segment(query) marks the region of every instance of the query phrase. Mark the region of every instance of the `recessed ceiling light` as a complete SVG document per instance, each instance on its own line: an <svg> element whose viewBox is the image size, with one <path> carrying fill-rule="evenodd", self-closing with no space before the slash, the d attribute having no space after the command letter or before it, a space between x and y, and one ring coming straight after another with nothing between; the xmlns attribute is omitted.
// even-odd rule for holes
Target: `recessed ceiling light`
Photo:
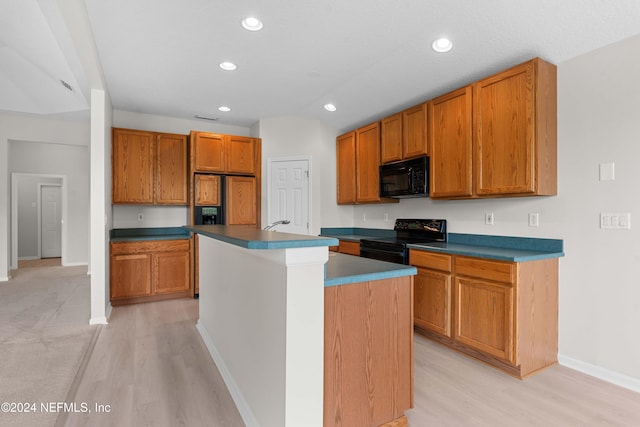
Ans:
<svg viewBox="0 0 640 427"><path fill-rule="evenodd" d="M221 106L217 109L222 112L227 112L231 111L231 108L226 106Z"/></svg>
<svg viewBox="0 0 640 427"><path fill-rule="evenodd" d="M222 69L228 71L232 71L237 69L237 67L234 63L226 61L221 63L220 62L219 67Z"/></svg>
<svg viewBox="0 0 640 427"><path fill-rule="evenodd" d="M333 112L337 109L335 105L330 103L328 103L324 105L324 109L328 111Z"/></svg>
<svg viewBox="0 0 640 427"><path fill-rule="evenodd" d="M263 27L263 23L258 19L254 17L248 17L243 20L242 21L242 25L246 30L253 31L258 31L262 29Z"/></svg>
<svg viewBox="0 0 640 427"><path fill-rule="evenodd" d="M438 52L442 53L447 52L451 50L453 46L452 42L449 39L445 38L440 38L433 42L432 47L436 52Z"/></svg>

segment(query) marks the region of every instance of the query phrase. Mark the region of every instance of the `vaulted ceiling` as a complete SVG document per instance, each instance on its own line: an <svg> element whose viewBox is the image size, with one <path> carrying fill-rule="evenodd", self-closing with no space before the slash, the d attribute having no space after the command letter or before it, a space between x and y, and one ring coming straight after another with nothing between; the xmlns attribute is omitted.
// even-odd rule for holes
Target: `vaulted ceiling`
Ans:
<svg viewBox="0 0 640 427"><path fill-rule="evenodd" d="M640 33L640 2L633 0L485 0L481 1L383 0L233 0L85 0L77 19L87 19L94 38L114 109L186 118L202 115L216 118L221 123L250 126L264 117L293 116L320 120L338 130L346 130L454 89L487 75L536 56L557 64L586 52ZM88 110L88 83L59 9L60 0L0 0L0 110L47 114ZM257 32L244 31L239 22L249 15L263 20L264 28ZM455 45L449 53L437 53L430 48L433 41L446 35ZM237 64L237 71L223 71L218 65L225 60ZM335 103L337 110L331 113L323 109L324 103ZM222 105L232 108L229 112L217 111Z"/></svg>

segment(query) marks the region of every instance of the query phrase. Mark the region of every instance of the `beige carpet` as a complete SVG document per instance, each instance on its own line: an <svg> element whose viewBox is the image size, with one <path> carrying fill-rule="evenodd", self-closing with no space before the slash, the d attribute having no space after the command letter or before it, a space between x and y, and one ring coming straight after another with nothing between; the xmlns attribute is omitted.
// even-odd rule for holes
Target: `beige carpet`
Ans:
<svg viewBox="0 0 640 427"><path fill-rule="evenodd" d="M90 313L90 282L86 267L49 267L45 268L29 268L11 271L12 279L7 282L0 282L0 402L30 403L36 405L36 413L12 413L0 412L0 426L54 426L59 413L42 411L41 403L64 402L73 383L84 356L99 328L88 324Z"/></svg>

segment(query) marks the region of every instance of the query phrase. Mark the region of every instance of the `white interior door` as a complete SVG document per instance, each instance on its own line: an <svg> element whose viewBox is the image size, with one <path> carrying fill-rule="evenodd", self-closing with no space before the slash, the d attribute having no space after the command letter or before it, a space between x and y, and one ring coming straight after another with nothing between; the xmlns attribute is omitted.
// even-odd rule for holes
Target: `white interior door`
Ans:
<svg viewBox="0 0 640 427"><path fill-rule="evenodd" d="M275 160L270 163L271 171L267 219L269 224L279 220L289 220L290 224L277 226L274 230L299 234L309 234L309 159L301 160Z"/></svg>
<svg viewBox="0 0 640 427"><path fill-rule="evenodd" d="M52 258L61 257L61 232L62 224L61 217L62 191L60 186L55 186L43 185L41 188L41 258Z"/></svg>

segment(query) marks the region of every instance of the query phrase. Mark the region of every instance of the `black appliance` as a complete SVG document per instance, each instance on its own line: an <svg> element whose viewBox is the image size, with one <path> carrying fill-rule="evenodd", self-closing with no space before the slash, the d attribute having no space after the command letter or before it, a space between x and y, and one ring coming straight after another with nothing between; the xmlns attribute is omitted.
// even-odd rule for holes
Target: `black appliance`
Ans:
<svg viewBox="0 0 640 427"><path fill-rule="evenodd" d="M194 225L204 225L225 224L225 183L224 176L220 176L220 204L215 206L204 206L195 204L194 209Z"/></svg>
<svg viewBox="0 0 640 427"><path fill-rule="evenodd" d="M397 233L395 237L387 237L364 239L360 240L360 256L373 259L403 264L409 264L409 251L406 244L413 244L439 242L447 242L446 219L397 219L393 230Z"/></svg>
<svg viewBox="0 0 640 427"><path fill-rule="evenodd" d="M394 198L427 197L429 193L429 157L425 156L419 158L382 165L379 168L380 196Z"/></svg>

